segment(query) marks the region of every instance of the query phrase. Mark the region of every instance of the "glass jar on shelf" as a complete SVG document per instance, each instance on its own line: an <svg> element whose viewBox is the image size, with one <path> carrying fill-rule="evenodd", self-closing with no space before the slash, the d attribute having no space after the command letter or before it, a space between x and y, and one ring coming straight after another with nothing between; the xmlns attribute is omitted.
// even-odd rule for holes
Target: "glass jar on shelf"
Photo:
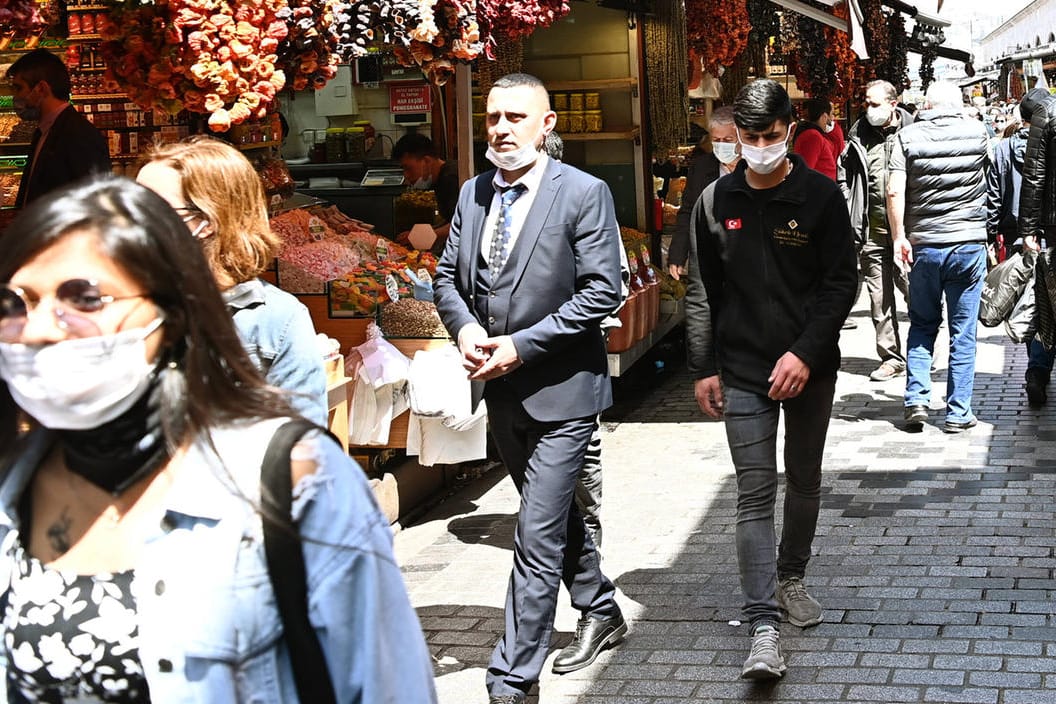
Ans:
<svg viewBox="0 0 1056 704"><path fill-rule="evenodd" d="M366 158L366 137L364 128L360 127L351 127L346 130L347 157L349 161L356 162L363 162Z"/></svg>
<svg viewBox="0 0 1056 704"><path fill-rule="evenodd" d="M600 94L597 92L586 92L584 100L584 109L588 111L593 110L600 110Z"/></svg>
<svg viewBox="0 0 1056 704"><path fill-rule="evenodd" d="M586 131L585 113L582 111L573 111L569 113L568 123L568 133L582 133Z"/></svg>
<svg viewBox="0 0 1056 704"><path fill-rule="evenodd" d="M582 112L585 108L584 94L580 92L574 92L569 94L569 109L573 112Z"/></svg>
<svg viewBox="0 0 1056 704"><path fill-rule="evenodd" d="M346 161L347 153L345 135L345 129L338 127L332 127L325 130L325 143L326 161L329 163L341 163Z"/></svg>
<svg viewBox="0 0 1056 704"><path fill-rule="evenodd" d="M585 115L584 122L585 132L598 133L602 131L603 119L601 110L588 110L583 114Z"/></svg>

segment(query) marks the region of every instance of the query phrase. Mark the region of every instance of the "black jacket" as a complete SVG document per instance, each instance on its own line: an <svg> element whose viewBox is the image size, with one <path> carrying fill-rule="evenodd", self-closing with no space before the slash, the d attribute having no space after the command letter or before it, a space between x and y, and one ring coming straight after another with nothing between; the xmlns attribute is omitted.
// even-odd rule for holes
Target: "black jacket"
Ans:
<svg viewBox="0 0 1056 704"><path fill-rule="evenodd" d="M857 286L856 256L846 204L838 187L830 178L807 168L799 155L791 154L793 169L786 180L774 188L759 192L747 186L743 162L729 175L705 189L693 213L686 314L690 372L696 380L721 373L724 384L765 395L771 386L767 379L779 358L790 350L810 368L812 377L835 374L840 364L839 332L852 306Z"/></svg>
<svg viewBox="0 0 1056 704"><path fill-rule="evenodd" d="M66 107L55 120L35 161L31 158L36 148L36 141L31 146L30 159L23 171L16 203L19 207L51 191L76 181L91 173L109 173L111 169L109 151L105 138L88 120L71 105Z"/></svg>
<svg viewBox="0 0 1056 704"><path fill-rule="evenodd" d="M679 209L677 214L676 225L668 251L668 265L674 264L685 266L689 253L689 236L692 211L703 189L720 176L720 163L714 154L697 147L694 151L691 159Z"/></svg>
<svg viewBox="0 0 1056 704"><path fill-rule="evenodd" d="M1056 225L1056 99L1042 89L1033 89L1025 95L1020 105L1021 114L1030 124L1028 141L1025 154L1019 205L1018 228L1020 236L1041 236L1045 228Z"/></svg>

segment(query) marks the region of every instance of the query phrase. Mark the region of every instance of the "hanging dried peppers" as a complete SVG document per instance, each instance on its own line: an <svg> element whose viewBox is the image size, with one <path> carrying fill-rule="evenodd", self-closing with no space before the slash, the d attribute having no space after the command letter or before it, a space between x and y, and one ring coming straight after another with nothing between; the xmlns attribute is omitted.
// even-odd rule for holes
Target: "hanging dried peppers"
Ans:
<svg viewBox="0 0 1056 704"><path fill-rule="evenodd" d="M746 0L685 0L687 43L701 56L705 70L717 75L719 66L729 66L744 50L747 44L750 27Z"/></svg>
<svg viewBox="0 0 1056 704"><path fill-rule="evenodd" d="M642 22L648 97L649 123L653 150L661 153L685 143L688 138L688 122L687 67L684 58L688 52L684 27L684 12L681 0L656 0L654 16L644 17Z"/></svg>

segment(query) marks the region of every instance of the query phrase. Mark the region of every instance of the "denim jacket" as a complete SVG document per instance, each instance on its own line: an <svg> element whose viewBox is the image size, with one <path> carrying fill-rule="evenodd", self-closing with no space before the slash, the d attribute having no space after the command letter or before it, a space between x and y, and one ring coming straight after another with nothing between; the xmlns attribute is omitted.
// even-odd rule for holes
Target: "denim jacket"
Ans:
<svg viewBox="0 0 1056 704"><path fill-rule="evenodd" d="M292 295L259 279L254 279L234 286L223 292L224 299L232 316L244 348L268 383L285 391L294 409L316 424L326 426L328 418L326 380L321 353L315 341L316 333L307 308Z"/></svg>
<svg viewBox="0 0 1056 704"><path fill-rule="evenodd" d="M282 419L236 425L211 431L215 455L204 438L193 445L174 474L158 527L149 536L133 581L139 629L139 653L153 704L298 703L296 689L263 551L262 526L258 510L260 465L266 446ZM379 509L361 470L332 442L315 435L297 446L295 454L309 448L318 468L295 487L293 513L304 542L310 618L322 643L339 704L436 703L430 655L393 554L391 529ZM0 590L8 589L14 548L19 540L17 502L52 444L50 433L38 430L30 437L0 485ZM6 662L0 662L0 677L6 681Z"/></svg>

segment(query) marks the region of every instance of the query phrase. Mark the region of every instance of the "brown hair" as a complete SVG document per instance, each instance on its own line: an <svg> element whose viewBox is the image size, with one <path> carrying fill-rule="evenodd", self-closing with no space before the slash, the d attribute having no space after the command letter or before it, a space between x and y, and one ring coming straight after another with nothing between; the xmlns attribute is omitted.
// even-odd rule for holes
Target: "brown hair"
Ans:
<svg viewBox="0 0 1056 704"><path fill-rule="evenodd" d="M206 136L195 136L177 143L157 145L149 155L149 161L171 167L180 174L183 191L188 203L201 211L213 230L213 235L202 240L203 249L219 288L223 290L257 277L266 269L277 254L281 241L270 229L263 185L253 166L242 153L227 143Z"/></svg>

